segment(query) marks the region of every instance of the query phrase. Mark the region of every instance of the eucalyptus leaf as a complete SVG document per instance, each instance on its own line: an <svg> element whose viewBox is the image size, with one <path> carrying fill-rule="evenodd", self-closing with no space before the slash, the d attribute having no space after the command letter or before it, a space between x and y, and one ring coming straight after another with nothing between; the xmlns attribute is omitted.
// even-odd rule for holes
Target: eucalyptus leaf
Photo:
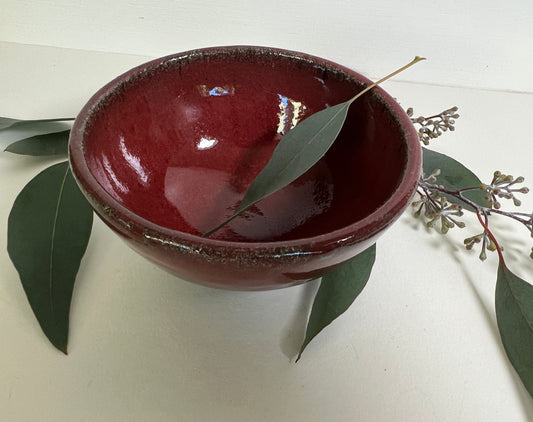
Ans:
<svg viewBox="0 0 533 422"><path fill-rule="evenodd" d="M68 340L69 313L73 287L80 263L86 249L92 227L93 215L92 210L77 186L71 174L68 162L63 162L47 168L30 181L19 194L14 203L8 219L8 253L19 274L25 292L34 313L43 331L55 347L66 353Z"/></svg>
<svg viewBox="0 0 533 422"><path fill-rule="evenodd" d="M397 70L366 87L349 100L324 109L311 115L295 126L284 135L275 149L269 161L252 182L245 194L239 206L231 217L213 229L204 234L204 238L209 236L227 224L247 209L262 199L286 186L302 175L321 159L334 143L344 124L350 105L364 94L376 86L420 61L426 59L416 56L411 62Z"/></svg>
<svg viewBox="0 0 533 422"><path fill-rule="evenodd" d="M17 154L37 156L58 155L68 155L68 142L70 130L65 130L63 131L37 135L20 140L8 145L5 151Z"/></svg>
<svg viewBox="0 0 533 422"><path fill-rule="evenodd" d="M314 301L307 325L305 338L300 350L297 360L298 361L307 345L327 326L348 309L366 285L371 273L372 268L375 261L376 251L376 246L375 244L370 247L350 260L324 275Z"/></svg>
<svg viewBox="0 0 533 422"><path fill-rule="evenodd" d="M252 182L248 188L239 206L232 217L206 234L208 236L225 225L244 211L262 199L286 186L303 174L322 158L334 142L343 126L352 99L325 109L310 116L297 125L285 135L276 147L270 160Z"/></svg>
<svg viewBox="0 0 533 422"><path fill-rule="evenodd" d="M267 196L286 186L303 174L322 158L329 149L337 137L345 121L351 100L325 109L312 115L290 130L275 149L271 159L253 181L249 187L236 213L240 213L255 203Z"/></svg>
<svg viewBox="0 0 533 422"><path fill-rule="evenodd" d="M6 129L11 127L15 125L23 124L44 123L55 122L70 121L75 119L73 118L61 118L41 119L29 120L15 119L3 117L0 117L0 130Z"/></svg>
<svg viewBox="0 0 533 422"><path fill-rule="evenodd" d="M481 187L482 183L476 175L462 164L456 160L446 155L423 147L423 169L425 174L429 175L439 168L441 170L441 174L437 176L437 183L444 186L446 189L454 191L462 189L477 187ZM463 193L464 196L478 205L484 207L490 206L486 198L486 193L478 188L477 190L467 191ZM464 208L473 212L475 211L473 207L463 201L458 200L454 197L447 198L452 202L458 202Z"/></svg>
<svg viewBox="0 0 533 422"><path fill-rule="evenodd" d="M0 117L0 130L6 129L21 121L22 120L8 118L4 117Z"/></svg>
<svg viewBox="0 0 533 422"><path fill-rule="evenodd" d="M504 264L499 264L496 288L496 302L495 300L497 322L504 347L510 361L528 392L533 398L533 286L512 273Z"/></svg>

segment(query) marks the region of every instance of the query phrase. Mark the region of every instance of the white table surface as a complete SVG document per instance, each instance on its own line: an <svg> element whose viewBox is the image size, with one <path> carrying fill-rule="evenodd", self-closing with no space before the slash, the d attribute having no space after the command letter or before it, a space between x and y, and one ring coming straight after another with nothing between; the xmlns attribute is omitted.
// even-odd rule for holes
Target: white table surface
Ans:
<svg viewBox="0 0 533 422"><path fill-rule="evenodd" d="M134 253L97 219L74 291L68 357L53 348L40 331L6 251L6 222L11 205L24 184L53 161L0 153L0 417L2 421L400 421L524 421L533 420L533 399L528 395L507 360L498 335L493 305L497 257L492 254L484 264L461 246L462 240L479 228L455 229L446 237L425 230L408 212L379 240L376 265L366 289L346 313L311 343L299 363L294 361L317 282L277 291L251 293L222 291L194 285L170 276ZM421 114L432 114L455 104L461 108L456 132L434 141L434 149L453 155L487 181L495 169L526 177L526 184L533 188L533 136L530 129L533 94L390 81L383 86L406 107L412 106ZM4 43L0 43L0 116L35 118L75 115L91 93L118 74L149 57ZM532 243L523 229L497 221L497 234L506 247L506 258L513 271L533 283L533 262L526 258ZM14 137L12 131L0 134L2 150ZM524 197L524 210L533 210L533 194Z"/></svg>

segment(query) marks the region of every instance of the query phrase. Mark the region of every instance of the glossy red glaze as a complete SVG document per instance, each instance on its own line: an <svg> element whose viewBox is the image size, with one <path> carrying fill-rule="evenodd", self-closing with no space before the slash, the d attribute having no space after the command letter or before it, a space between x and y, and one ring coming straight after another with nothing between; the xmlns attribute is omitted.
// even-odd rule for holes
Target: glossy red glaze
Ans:
<svg viewBox="0 0 533 422"><path fill-rule="evenodd" d="M73 172L81 188L100 217L142 255L184 279L213 286L234 289L266 289L290 286L314 278L365 249L404 211L415 189L421 165L421 154L418 137L409 119L395 101L378 87L353 103L342 132L332 148L318 164L290 185L260 202L210 238L200 236L230 216L252 180L267 162L282 135L308 115L350 98L371 82L349 69L316 57L277 49L254 47L221 47L187 52L155 60L131 70L108 84L95 94L80 113L71 132L70 157Z"/></svg>

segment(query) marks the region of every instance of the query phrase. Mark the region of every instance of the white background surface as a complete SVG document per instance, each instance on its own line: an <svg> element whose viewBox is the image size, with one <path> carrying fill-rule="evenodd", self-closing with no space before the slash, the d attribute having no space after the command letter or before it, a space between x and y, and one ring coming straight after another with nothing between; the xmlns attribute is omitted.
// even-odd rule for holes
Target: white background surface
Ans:
<svg viewBox="0 0 533 422"><path fill-rule="evenodd" d="M0 38L6 41L156 56L207 46L237 44L267 45L303 51L325 57L373 75L387 74L393 63L402 62L416 54L431 57L431 62L423 69L401 78L422 82L533 92L531 52L533 5L530 0L483 0L432 2L421 0L398 2L394 0L361 1L347 0L274 0L264 1L244 0L162 1L140 0L50 0L46 1L24 0L0 0L4 4L0 18Z"/></svg>
<svg viewBox="0 0 533 422"><path fill-rule="evenodd" d="M218 291L186 283L169 275L138 257L97 220L74 292L68 358L53 349L41 333L6 252L6 221L15 196L29 179L53 161L0 153L0 421L447 421L533 421L533 403L507 361L500 342L494 317L495 255L483 264L460 246L462 239L477 232L477 226L443 237L425 231L407 212L378 243L378 258L369 284L350 310L312 342L298 365L293 363L317 283L279 291L256 293ZM281 1L261 2L139 1L89 2L0 0L0 41L0 74L0 115L25 118L75 115L91 94L117 74L151 57L198 47L228 44L256 44L289 48L327 57L376 78L420 54L430 59L384 87L404 105L427 115L458 104L461 113L456 132L435 142L433 147L459 159L487 181L495 169L523 175L533 188L531 113L533 109L533 48L533 2L448 2L432 7L427 2ZM496 222L512 270L533 282L533 263L525 258L532 244L524 230ZM11 131L0 135L0 146L5 147L15 135ZM532 193L524 201L524 212L533 209Z"/></svg>

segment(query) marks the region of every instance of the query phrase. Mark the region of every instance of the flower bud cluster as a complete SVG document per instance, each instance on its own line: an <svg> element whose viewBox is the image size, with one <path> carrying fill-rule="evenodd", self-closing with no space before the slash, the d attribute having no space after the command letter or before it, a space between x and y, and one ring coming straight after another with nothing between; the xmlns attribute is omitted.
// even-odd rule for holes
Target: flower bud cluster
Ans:
<svg viewBox="0 0 533 422"><path fill-rule="evenodd" d="M457 112L458 108L453 106L452 108L445 110L439 114L429 117L420 116L413 119L413 110L411 107L406 111L414 125L418 125L418 132L420 140L424 145L428 145L431 140L438 137L447 131L455 131L455 120L460 117Z"/></svg>
<svg viewBox="0 0 533 422"><path fill-rule="evenodd" d="M515 206L521 206L521 201L514 196L517 193L527 194L530 190L526 187L515 187L516 184L524 183L524 178L520 176L516 178L510 175L503 174L499 171L495 171L491 183L487 185L483 183L482 188L487 194L486 198L494 209L500 209L501 205L497 198L512 200Z"/></svg>
<svg viewBox="0 0 533 422"><path fill-rule="evenodd" d="M486 231L471 237L465 239L464 243L467 250L471 250L475 245L480 243L482 244L481 251L479 257L482 261L486 260L487 256L486 251L488 250L492 252L497 251L497 246L491 238ZM499 247L502 249L503 251L503 247Z"/></svg>
<svg viewBox="0 0 533 422"><path fill-rule="evenodd" d="M431 228L438 226L442 234L446 234L450 229L455 227L464 228L465 224L461 221L457 221L457 217L463 216L462 208L457 204L448 202L446 198L435 191L433 191L428 194L420 194L420 199L412 203L413 207L417 208L414 214L417 218L423 215L426 221L425 220L426 227Z"/></svg>

